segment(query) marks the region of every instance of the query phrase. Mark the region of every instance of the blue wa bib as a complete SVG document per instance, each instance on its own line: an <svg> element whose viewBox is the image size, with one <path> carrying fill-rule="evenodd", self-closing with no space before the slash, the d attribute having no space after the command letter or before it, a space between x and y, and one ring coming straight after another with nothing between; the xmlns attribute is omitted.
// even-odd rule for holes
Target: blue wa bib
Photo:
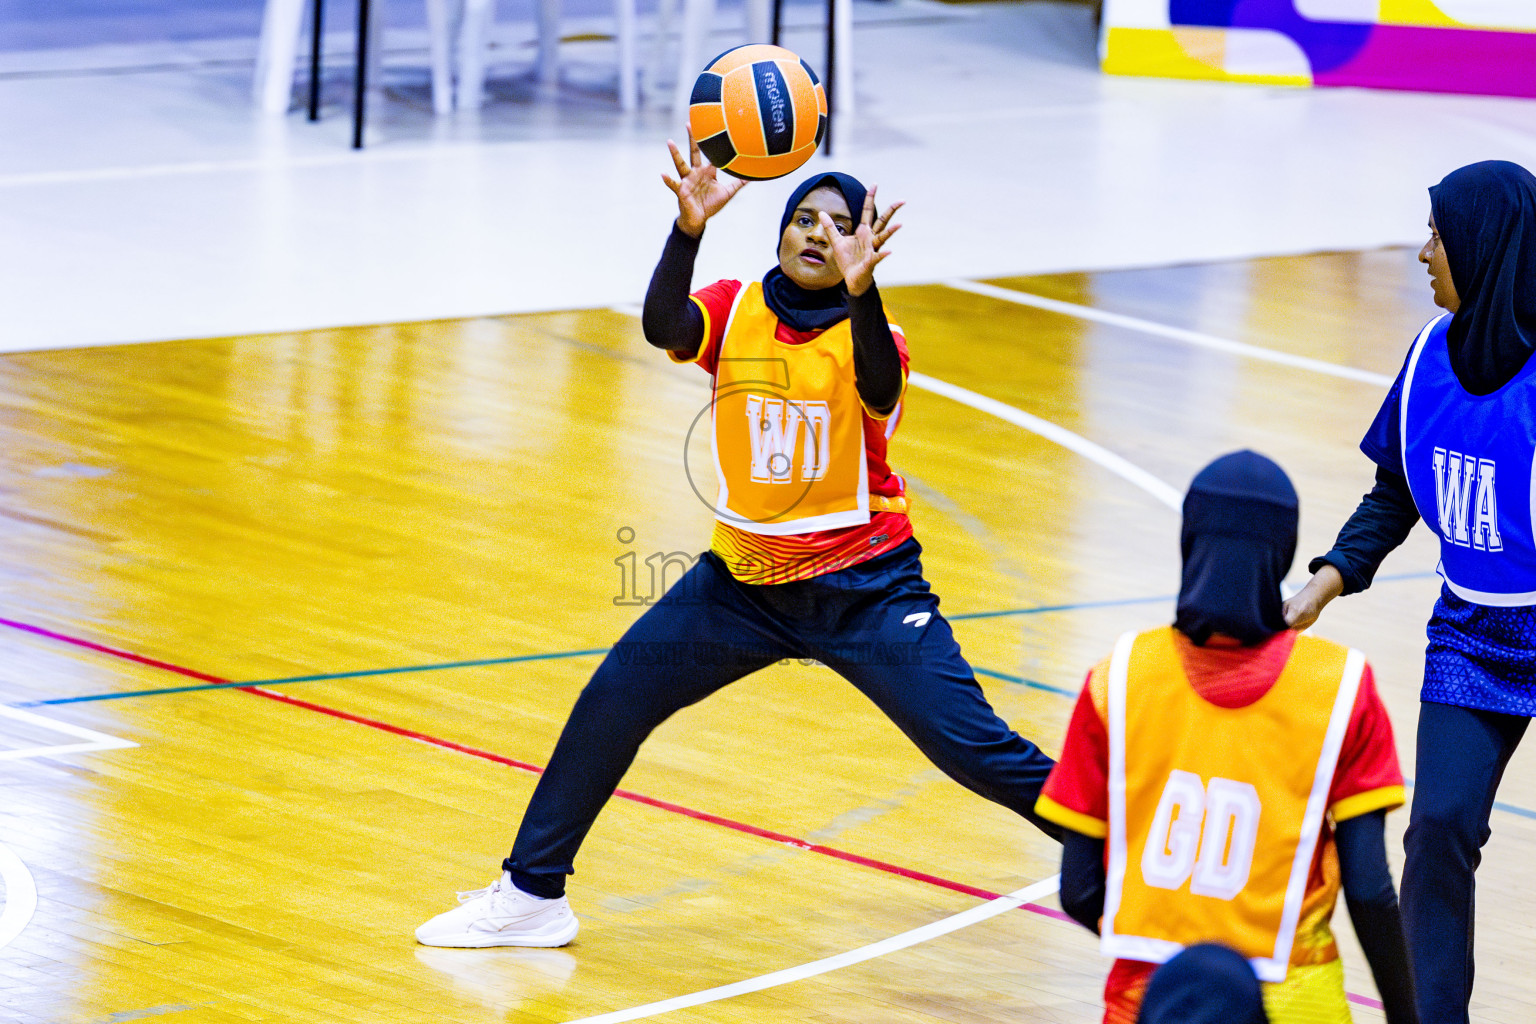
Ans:
<svg viewBox="0 0 1536 1024"><path fill-rule="evenodd" d="M1425 522L1440 535L1441 553L1439 572L1452 592L1464 600L1481 605L1520 606L1536 604L1536 528L1532 520L1533 490L1536 486L1536 408L1531 387L1535 358L1507 385L1486 396L1469 395L1451 369L1447 338L1451 315L1447 313L1425 327L1416 340L1404 380L1401 403L1403 462L1414 501Z"/></svg>

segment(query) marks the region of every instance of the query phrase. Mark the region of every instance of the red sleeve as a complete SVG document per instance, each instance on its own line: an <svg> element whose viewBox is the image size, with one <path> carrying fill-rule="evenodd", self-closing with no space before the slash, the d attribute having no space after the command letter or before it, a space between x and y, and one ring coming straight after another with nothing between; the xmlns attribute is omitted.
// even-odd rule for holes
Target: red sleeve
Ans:
<svg viewBox="0 0 1536 1024"><path fill-rule="evenodd" d="M671 354L674 362L683 363L694 362L712 376L717 368L719 344L722 339L731 308L743 285L739 280L720 280L691 294L691 298L704 316L704 336L698 352L691 358Z"/></svg>
<svg viewBox="0 0 1536 1024"><path fill-rule="evenodd" d="M1070 720L1060 759L1047 779L1036 807L1037 813L1051 821L1093 838L1103 838L1107 833L1108 805L1108 731L1095 692L1096 677L1102 675L1097 668L1088 675Z"/></svg>
<svg viewBox="0 0 1536 1024"><path fill-rule="evenodd" d="M1404 782L1395 745L1390 719L1375 687L1373 671L1368 664L1364 668L1329 795L1329 806L1336 820L1345 820L1378 810L1399 807L1405 802Z"/></svg>

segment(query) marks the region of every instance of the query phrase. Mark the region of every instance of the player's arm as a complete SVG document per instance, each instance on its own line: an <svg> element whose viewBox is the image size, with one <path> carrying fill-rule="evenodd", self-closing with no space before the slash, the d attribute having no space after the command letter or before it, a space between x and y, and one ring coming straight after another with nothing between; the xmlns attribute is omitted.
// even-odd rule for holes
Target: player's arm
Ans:
<svg viewBox="0 0 1536 1024"><path fill-rule="evenodd" d="M1370 664L1365 664L1329 796L1329 811L1335 823L1336 844L1346 905L1382 997L1389 1024L1417 1024L1412 981L1397 896L1388 865L1385 847L1385 814L1405 802L1405 792L1389 715L1379 696Z"/></svg>
<svg viewBox="0 0 1536 1024"><path fill-rule="evenodd" d="M689 132L689 158L685 160L675 143L667 141L678 177L661 176L678 201L679 213L648 288L642 313L642 326L647 341L655 347L692 357L698 352L706 331L703 313L689 298L692 270L707 219L720 211L746 182L739 178L720 179L714 167L706 162Z"/></svg>
<svg viewBox="0 0 1536 1024"><path fill-rule="evenodd" d="M1063 910L1072 918L1094 933L1099 935L1106 894L1105 839L1091 837L1069 829L1064 834L1059 898Z"/></svg>
<svg viewBox="0 0 1536 1024"><path fill-rule="evenodd" d="M648 287L642 313L642 326L646 340L655 347L688 356L698 352L704 338L705 328L704 315L689 294L693 268L699 245L699 239L688 235L674 224Z"/></svg>
<svg viewBox="0 0 1536 1024"><path fill-rule="evenodd" d="M1104 681L1107 671L1107 661L1090 672L1076 703L1063 744L1061 757L1045 784L1035 807L1037 815L1062 827L1063 851L1059 899L1065 912L1095 934L1099 932L1106 891L1105 847L1108 813L1108 740Z"/></svg>
<svg viewBox="0 0 1536 1024"><path fill-rule="evenodd" d="M891 223L892 216L904 204L898 201L877 217L875 211L875 196L878 185L868 189L858 225L849 235L842 235L825 212L820 215L823 229L831 240L832 257L842 274L847 289L853 342L855 381L862 403L876 417L883 418L891 414L900 400L905 381L900 355L873 277L874 267L890 253L881 248L902 225Z"/></svg>
<svg viewBox="0 0 1536 1024"><path fill-rule="evenodd" d="M1397 896L1389 869L1385 849L1385 809L1364 814L1336 823L1336 839L1343 891L1352 922L1382 998L1387 1024L1418 1024L1410 965Z"/></svg>
<svg viewBox="0 0 1536 1024"><path fill-rule="evenodd" d="M1304 629L1314 622L1326 604L1337 596L1357 593L1369 587L1377 570L1387 555L1406 540L1420 516L1404 475L1378 466L1374 486L1362 499L1357 508L1341 529L1333 547L1328 553L1312 560L1308 569L1315 574L1307 585L1285 605L1287 623L1293 628Z"/></svg>

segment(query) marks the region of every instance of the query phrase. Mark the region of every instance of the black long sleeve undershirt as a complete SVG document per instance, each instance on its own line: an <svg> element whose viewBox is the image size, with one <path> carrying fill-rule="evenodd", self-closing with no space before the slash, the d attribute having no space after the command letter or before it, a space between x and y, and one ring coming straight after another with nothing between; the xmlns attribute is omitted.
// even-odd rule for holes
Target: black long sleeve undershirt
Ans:
<svg viewBox="0 0 1536 1024"><path fill-rule="evenodd" d="M1384 809L1339 822L1334 833L1340 863L1342 887L1352 923L1376 982L1388 1024L1418 1024L1413 984L1397 895L1386 859Z"/></svg>
<svg viewBox="0 0 1536 1024"><path fill-rule="evenodd" d="M1409 963L1398 903L1385 852L1385 811L1375 811L1337 824L1335 838L1340 863L1341 883L1350 916L1382 997L1388 1024L1418 1024ZM1066 914L1098 935L1106 894L1105 842L1070 830L1064 840L1059 899Z"/></svg>
<svg viewBox="0 0 1536 1024"><path fill-rule="evenodd" d="M1379 566L1389 553L1404 542L1420 516L1404 476L1378 466L1374 488L1363 497L1357 508L1341 529L1332 550L1309 563L1309 571L1314 573L1325 564L1332 564L1344 578L1344 595L1360 592L1369 587Z"/></svg>
<svg viewBox="0 0 1536 1024"><path fill-rule="evenodd" d="M656 348L692 355L698 351L704 337L704 316L689 298L693 267L701 241L686 234L674 224L649 284L642 312L642 327L647 341ZM873 285L861 296L848 296L856 386L864 406L881 415L890 414L901 396L903 380L899 354L877 288Z"/></svg>
<svg viewBox="0 0 1536 1024"><path fill-rule="evenodd" d="M1063 910L1076 921L1095 934L1099 934L1106 892L1105 840L1090 837L1069 829L1064 835L1059 898Z"/></svg>

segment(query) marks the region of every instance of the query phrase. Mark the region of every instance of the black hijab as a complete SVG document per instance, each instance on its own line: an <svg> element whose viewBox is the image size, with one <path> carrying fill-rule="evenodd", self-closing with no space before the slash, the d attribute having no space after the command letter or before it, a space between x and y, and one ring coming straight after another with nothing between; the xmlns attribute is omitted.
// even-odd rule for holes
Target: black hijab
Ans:
<svg viewBox="0 0 1536 1024"><path fill-rule="evenodd" d="M1183 504L1182 546L1183 570L1175 626L1200 646L1216 632L1252 646L1285 629L1280 586L1295 557L1300 502L1289 478L1277 464L1262 455L1245 450L1220 457L1201 470L1192 481Z"/></svg>
<svg viewBox="0 0 1536 1024"><path fill-rule="evenodd" d="M1460 302L1449 328L1449 360L1458 379L1471 394L1483 395L1498 390L1519 372L1536 346L1536 177L1518 164L1502 161L1486 161L1461 167L1429 189L1435 226L1440 235Z"/></svg>
<svg viewBox="0 0 1536 1024"><path fill-rule="evenodd" d="M1268 1024L1260 983L1248 962L1236 951L1214 944L1199 944L1187 948L1155 970L1148 984L1138 1017L1138 1024Z"/></svg>
<svg viewBox="0 0 1536 1024"><path fill-rule="evenodd" d="M846 287L842 284L824 289L805 289L793 282L777 264L763 278L763 293L766 304L779 320L797 331L825 330L848 316ZM796 209L807 195L818 188L831 187L842 194L856 224L861 217L867 190L856 178L843 173L829 172L810 177L800 184L791 195L786 205L775 241L775 255Z"/></svg>

